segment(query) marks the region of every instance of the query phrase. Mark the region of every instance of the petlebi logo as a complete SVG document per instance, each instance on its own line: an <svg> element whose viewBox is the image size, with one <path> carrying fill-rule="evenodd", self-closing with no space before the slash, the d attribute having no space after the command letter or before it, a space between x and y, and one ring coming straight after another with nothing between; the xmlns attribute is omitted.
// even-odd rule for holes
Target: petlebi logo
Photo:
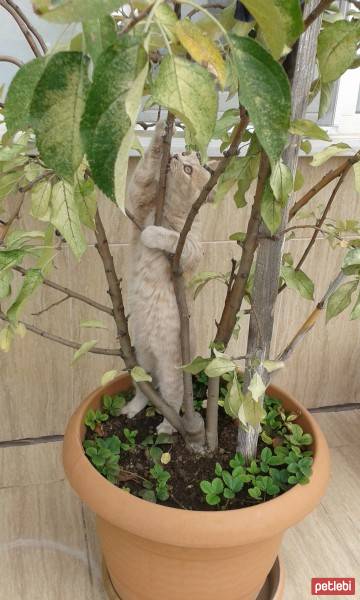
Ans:
<svg viewBox="0 0 360 600"><path fill-rule="evenodd" d="M337 595L342 596L351 596L355 595L355 578L345 578L312 578L311 585L311 591L312 595L319 596L327 596L331 595L333 596Z"/></svg>

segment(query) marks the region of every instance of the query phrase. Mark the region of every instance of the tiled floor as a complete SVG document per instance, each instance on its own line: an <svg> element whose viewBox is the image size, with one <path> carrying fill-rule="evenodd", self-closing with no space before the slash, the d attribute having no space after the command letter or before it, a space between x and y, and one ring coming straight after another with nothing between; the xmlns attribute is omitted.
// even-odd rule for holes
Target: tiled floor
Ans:
<svg viewBox="0 0 360 600"><path fill-rule="evenodd" d="M0 449L0 548L1 556L0 579L0 600L105 600L106 596L102 586L100 556L95 534L93 517L73 494L64 478L61 462L61 443L51 443ZM311 600L310 581L312 576L356 576L360 584L360 410L345 412L316 414L332 448L332 479L326 496L317 510L302 523L287 533L283 546L282 555L286 568L286 588L284 600Z"/></svg>

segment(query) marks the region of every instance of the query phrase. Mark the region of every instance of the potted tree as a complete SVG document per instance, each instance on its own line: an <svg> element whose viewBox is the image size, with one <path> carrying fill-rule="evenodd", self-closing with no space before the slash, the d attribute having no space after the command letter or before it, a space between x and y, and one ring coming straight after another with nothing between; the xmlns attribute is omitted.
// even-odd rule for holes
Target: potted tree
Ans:
<svg viewBox="0 0 360 600"><path fill-rule="evenodd" d="M36 57L20 67L9 88L3 110L6 126L0 149L1 195L23 194L1 223L0 280L2 330L0 334L0 349L8 351L14 336L32 332L75 349L74 361L87 352L117 356L124 361L124 373L106 372L100 387L83 402L71 419L64 440L64 466L71 485L96 514L102 549L114 596L127 600L181 598L216 599L220 593L226 600L282 597L282 577L272 577L269 588L262 587L275 562L284 531L311 511L324 493L330 470L327 445L314 419L293 397L269 383L271 375L281 367L324 309L329 320L348 307L359 285L360 263L359 239L344 241L342 225L326 220L347 173L353 168L359 182L359 152L346 159L309 190L297 169L299 151L311 152L310 138L331 142L325 130L303 117L310 98L320 94L320 111L326 111L332 84L348 69L355 67L360 31L356 13L351 11L346 18L327 0L257 2L248 0L215 7L193 2L137 1L125 6L120 0L33 0L34 12L54 23L81 23L81 30L66 48L47 49L42 37L12 0L3 0L0 5L14 16ZM21 319L27 300L43 284L115 318L117 348L99 348L94 340L81 344L41 330ZM345 249L338 275L287 347L276 358L269 357L275 301L286 285L312 301L314 284L300 267L320 234ZM220 206L231 189L239 211L249 204L246 231L233 233L234 247L241 246L241 257L232 260L226 273L199 273L185 281L199 246L197 236L199 210L210 199ZM95 233L96 247L105 272L111 306L102 304L51 281L51 269L65 241L79 260L86 250L85 226ZM98 204L114 201L134 229L131 312L136 345L131 340L121 281L114 264ZM189 314L189 290L194 297L213 279L227 284L224 306L206 356L196 356ZM157 124L150 146L137 168L125 203L125 186L130 150L139 148L138 127L155 128L138 120L144 104L168 110L165 124ZM160 299L156 301L149 332L146 300L166 281L170 305L177 308L164 338L158 319ZM302 228L313 228L313 237L298 264L283 249L284 239ZM244 311L251 315L246 355L231 357L226 349ZM335 180L336 185L320 217L294 218L320 190ZM38 230L18 230L15 225L25 198L31 198L30 215L39 221ZM329 144L312 159L315 167L345 149L346 144ZM185 155L171 155L173 131L185 133ZM220 140L222 157L207 165L207 147L212 138ZM225 92L234 106L218 117L218 97ZM359 296L350 314L354 320L360 316ZM154 364L149 359L150 337L155 339ZM23 277L20 289L13 289L14 273ZM305 189L294 204L294 191ZM97 200L97 187L108 197ZM150 276L156 261L162 266ZM148 265L143 267L145 247Z"/></svg>

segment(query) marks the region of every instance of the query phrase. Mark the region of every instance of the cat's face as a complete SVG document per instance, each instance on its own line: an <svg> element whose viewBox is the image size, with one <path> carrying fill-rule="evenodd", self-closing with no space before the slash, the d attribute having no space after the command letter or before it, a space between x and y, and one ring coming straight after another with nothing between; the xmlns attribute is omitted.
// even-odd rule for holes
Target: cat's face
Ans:
<svg viewBox="0 0 360 600"><path fill-rule="evenodd" d="M199 195L202 189L210 177L210 174L200 163L195 151L190 153L184 152L181 154L176 154L170 159L169 170L167 181L167 189L169 196L169 203L181 205L187 212ZM178 198L179 202L175 202Z"/></svg>

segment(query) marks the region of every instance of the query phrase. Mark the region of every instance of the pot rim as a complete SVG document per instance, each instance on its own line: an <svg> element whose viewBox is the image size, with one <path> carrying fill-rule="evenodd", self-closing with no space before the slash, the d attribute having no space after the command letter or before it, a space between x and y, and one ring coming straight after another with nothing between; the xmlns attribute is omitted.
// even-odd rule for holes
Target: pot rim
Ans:
<svg viewBox="0 0 360 600"><path fill-rule="evenodd" d="M122 389L126 389L126 381L131 382L130 375L126 372L121 374L104 387L99 387L85 399L71 417L64 436L63 449L63 460L65 472L71 485L80 497L98 516L114 525L131 533L161 543L187 547L230 547L254 543L280 533L301 520L318 504L327 486L330 470L330 459L328 446L320 427L310 413L294 398L277 386L270 385L267 391L302 414L300 418L305 424L305 431L312 434L314 454L313 473L308 484L295 486L280 496L259 504L244 508L225 511L195 511L169 507L148 502L124 491L112 484L97 471L85 455L82 444L84 429L84 416L90 406L100 400L101 396L106 393L113 394Z"/></svg>

